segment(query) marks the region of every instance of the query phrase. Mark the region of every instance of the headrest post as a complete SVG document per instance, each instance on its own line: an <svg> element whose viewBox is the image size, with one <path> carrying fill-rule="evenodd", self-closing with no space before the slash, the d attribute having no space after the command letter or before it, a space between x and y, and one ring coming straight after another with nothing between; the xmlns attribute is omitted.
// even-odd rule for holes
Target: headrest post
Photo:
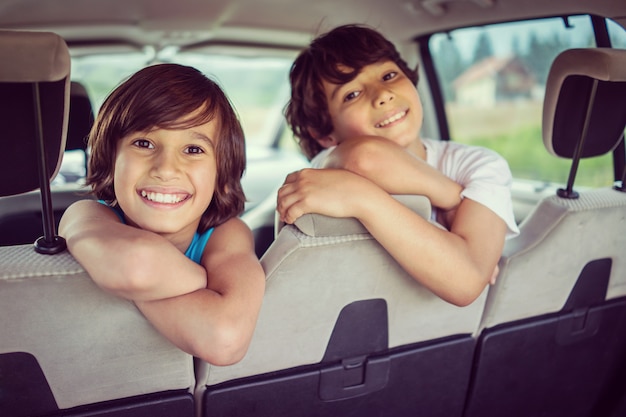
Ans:
<svg viewBox="0 0 626 417"><path fill-rule="evenodd" d="M622 175L621 180L616 182L615 186L614 184L614 189L621 192L626 192L626 168L625 166Z"/></svg>
<svg viewBox="0 0 626 417"><path fill-rule="evenodd" d="M573 190L574 183L584 146L588 131L591 118L591 114L593 109L597 90L599 81L594 78L587 106L587 108L584 123L580 138L577 142L572 160L572 164L569 175L566 189L557 189L557 195L562 198L573 199L579 198L579 194Z"/></svg>
<svg viewBox="0 0 626 417"><path fill-rule="evenodd" d="M37 151L39 178L41 195L44 236L37 239L34 245L35 250L39 253L46 254L53 254L58 253L66 249L66 242L62 237L56 236L55 227L54 215L51 198L50 183L48 179L48 170L44 143L39 83L34 81L32 90L33 92L33 102L35 118L35 139L37 142Z"/></svg>

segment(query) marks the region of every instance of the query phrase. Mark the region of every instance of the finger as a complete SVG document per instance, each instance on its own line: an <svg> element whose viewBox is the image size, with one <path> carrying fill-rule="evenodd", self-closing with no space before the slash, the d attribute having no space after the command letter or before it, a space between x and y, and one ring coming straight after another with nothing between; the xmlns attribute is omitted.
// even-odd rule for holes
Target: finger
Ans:
<svg viewBox="0 0 626 417"><path fill-rule="evenodd" d="M286 223L292 224L295 219L291 213L293 211L292 207L298 202L298 196L293 192L292 187L287 184L286 183L279 191L277 199L276 209L279 215L280 219Z"/></svg>
<svg viewBox="0 0 626 417"><path fill-rule="evenodd" d="M296 182L302 170L297 170L299 171L295 171L288 174L285 179L284 184Z"/></svg>

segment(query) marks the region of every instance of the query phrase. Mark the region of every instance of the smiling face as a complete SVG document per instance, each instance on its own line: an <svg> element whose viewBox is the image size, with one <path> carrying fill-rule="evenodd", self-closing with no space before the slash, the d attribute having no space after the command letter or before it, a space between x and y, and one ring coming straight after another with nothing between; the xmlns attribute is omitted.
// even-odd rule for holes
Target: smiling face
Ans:
<svg viewBox="0 0 626 417"><path fill-rule="evenodd" d="M211 202L215 189L217 174L216 153L217 123L214 119L204 124L186 129L156 129L145 132L134 132L124 137L118 142L114 173L114 186L116 199L124 213L128 224L160 234L178 246L186 248L197 229L201 217Z"/></svg>
<svg viewBox="0 0 626 417"><path fill-rule="evenodd" d="M362 136L376 136L383 137L396 143L405 149L417 152L422 148L419 134L422 124L423 111L417 90L412 81L390 60L364 66L354 79L341 85L324 81L323 84L333 125L333 130L328 138L319 140L322 146L337 145L347 139Z"/></svg>

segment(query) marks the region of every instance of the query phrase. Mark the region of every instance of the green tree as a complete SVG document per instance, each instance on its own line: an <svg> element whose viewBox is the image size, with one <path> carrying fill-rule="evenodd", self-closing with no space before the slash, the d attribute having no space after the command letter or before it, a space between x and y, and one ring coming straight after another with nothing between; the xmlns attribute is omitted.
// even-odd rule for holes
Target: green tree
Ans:
<svg viewBox="0 0 626 417"><path fill-rule="evenodd" d="M440 42L437 50L435 59L436 61L441 84L443 88L444 97L446 101L454 101L454 90L452 85L454 81L466 68L459 50L456 44L452 38L447 38Z"/></svg>
<svg viewBox="0 0 626 417"><path fill-rule="evenodd" d="M473 56L473 62L477 63L488 57L494 56L492 41L487 32L481 32L481 33L477 41Z"/></svg>
<svg viewBox="0 0 626 417"><path fill-rule="evenodd" d="M525 64L531 71L539 83L545 85L551 64L558 54L564 50L569 48L569 43L560 38L556 32L550 36L538 37L534 31L529 35L529 46L527 55L523 59Z"/></svg>

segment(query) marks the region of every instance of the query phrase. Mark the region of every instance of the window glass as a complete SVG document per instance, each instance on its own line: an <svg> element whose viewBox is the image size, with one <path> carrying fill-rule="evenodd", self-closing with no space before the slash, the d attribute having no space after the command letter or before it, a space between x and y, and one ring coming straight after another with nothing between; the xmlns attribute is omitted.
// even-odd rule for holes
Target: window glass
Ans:
<svg viewBox="0 0 626 417"><path fill-rule="evenodd" d="M595 43L591 21L587 15L568 18L567 24L559 18L502 24L460 29L447 33L436 34L432 37L430 46L444 93L446 112L452 140L493 149L506 158L516 180L539 181L543 184L556 183L561 185L567 182L571 161L549 155L543 144L541 129L542 106L546 80L551 63L559 53L569 48L594 47ZM606 155L601 157L582 160L576 179L577 186L603 186L613 184L612 155Z"/></svg>
<svg viewBox="0 0 626 417"><path fill-rule="evenodd" d="M621 26L615 22L611 20L607 19L607 26L612 47L622 49L626 49L626 30Z"/></svg>
<svg viewBox="0 0 626 417"><path fill-rule="evenodd" d="M72 64L71 75L72 81L78 81L85 87L94 107L94 112L97 112L107 95L120 83L135 72L147 65L152 58L153 54L147 49L145 52L113 53L86 55L76 56L72 57Z"/></svg>
<svg viewBox="0 0 626 417"><path fill-rule="evenodd" d="M272 57L259 57L231 56L220 54L192 53L181 53L167 59L167 61L195 67L220 84L232 102L239 115L246 134L248 144L271 146L275 140L275 136L278 132L278 125L282 120L282 108L285 104L289 94L288 75L290 66L294 58L290 56ZM72 58L72 79L81 82L88 91L96 112L108 94L125 79L154 60L150 53L142 53L110 55L92 55Z"/></svg>
<svg viewBox="0 0 626 417"><path fill-rule="evenodd" d="M193 54L188 53L176 56L176 62L195 67L220 84L232 102L240 117L242 125L246 133L247 146L271 146L274 142L279 131L279 125L283 123L282 110L290 93L288 81L289 69L295 57L248 57L219 55Z"/></svg>

